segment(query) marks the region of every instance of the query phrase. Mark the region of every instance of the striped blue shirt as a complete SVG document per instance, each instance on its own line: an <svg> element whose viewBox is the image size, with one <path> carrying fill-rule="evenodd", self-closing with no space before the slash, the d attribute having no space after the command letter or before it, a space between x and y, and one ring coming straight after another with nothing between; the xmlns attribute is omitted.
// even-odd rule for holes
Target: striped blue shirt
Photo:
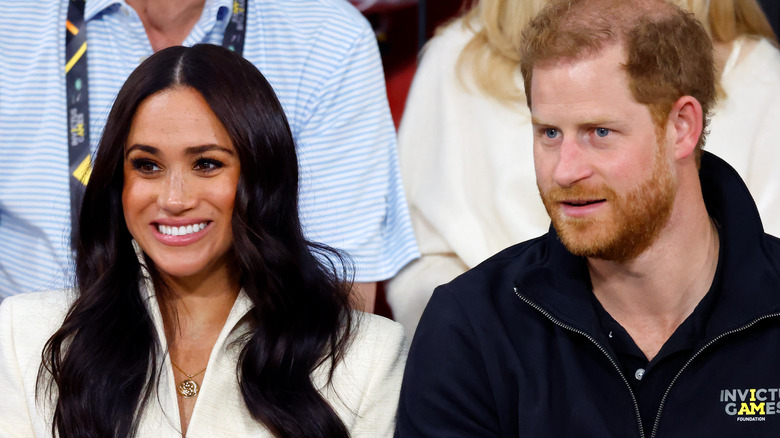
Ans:
<svg viewBox="0 0 780 438"><path fill-rule="evenodd" d="M301 216L307 238L347 251L356 266L356 281L376 281L388 278L418 255L400 179L394 130L388 108L382 70L374 36L365 19L344 0L250 0L244 56L261 70L273 86L284 107L297 142L301 172ZM0 298L21 292L62 287L70 284L73 270L69 246L70 216L66 131L64 49L67 0L3 0L0 5L0 162L5 167L0 177ZM85 12L88 29L88 57L90 97L90 141L94 152L114 97L130 72L153 52L143 26L135 11L122 0L87 0ZM220 44L233 9L231 0L206 0L202 15L183 45L205 42Z"/></svg>

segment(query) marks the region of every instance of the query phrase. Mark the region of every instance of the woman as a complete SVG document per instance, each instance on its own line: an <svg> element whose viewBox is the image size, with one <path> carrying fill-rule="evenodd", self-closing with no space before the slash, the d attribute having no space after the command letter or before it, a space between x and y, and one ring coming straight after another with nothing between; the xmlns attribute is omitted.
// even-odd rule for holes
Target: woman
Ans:
<svg viewBox="0 0 780 438"><path fill-rule="evenodd" d="M533 163L531 121L519 72L518 48L523 27L546 4L547 0L481 0L461 18L441 29L427 45L413 82L398 133L401 169L421 258L407 265L387 286L387 298L396 320L402 323L410 337L435 286L449 281L504 248L546 233L550 222L538 194ZM768 232L780 235L780 175L773 167L780 159L780 149L776 145L780 132L780 53L772 44L775 40L756 0L669 0L695 13L706 25L718 50L719 71L726 98L722 96L712 120L705 149L722 157L738 170L753 194Z"/></svg>
<svg viewBox="0 0 780 438"><path fill-rule="evenodd" d="M403 324L408 336L412 336L423 310L435 287L449 281L505 247L541 235L547 231L550 222L537 192L532 156L532 136L530 113L526 106L517 54L522 30L526 23L547 4L547 0L482 0L462 17L443 27L425 48L409 94L398 134L399 155L404 183L421 258L409 264L387 285L387 298L395 319Z"/></svg>
<svg viewBox="0 0 780 438"><path fill-rule="evenodd" d="M780 149L776 146L780 133L780 53L776 37L756 0L670 0L675 4L689 10L704 24L712 39L715 50L717 71L722 89L711 121L705 149L724 159L738 171L750 190L758 207L767 233L780 236L780 176L775 165L780 159Z"/></svg>
<svg viewBox="0 0 780 438"><path fill-rule="evenodd" d="M298 217L298 170L294 143L282 109L269 84L249 62L215 45L163 49L142 63L129 77L112 108L93 166L81 213L76 259L76 292L51 292L23 295L5 300L0 307L0 436L120 437L221 436L335 437L391 435L405 353L404 336L398 325L378 317L349 311L349 285L339 280L329 259L333 251L304 240Z"/></svg>

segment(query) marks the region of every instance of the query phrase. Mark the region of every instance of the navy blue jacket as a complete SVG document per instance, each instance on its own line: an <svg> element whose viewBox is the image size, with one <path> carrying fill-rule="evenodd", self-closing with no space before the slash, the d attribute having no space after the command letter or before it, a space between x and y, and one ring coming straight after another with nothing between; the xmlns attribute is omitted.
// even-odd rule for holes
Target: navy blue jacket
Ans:
<svg viewBox="0 0 780 438"><path fill-rule="evenodd" d="M737 172L716 156L704 153L700 175L707 210L719 226L720 252L713 292L717 296L700 338L667 387L652 424L643 425L636 398L610 347L596 314L585 260L568 252L552 230L546 235L506 249L446 285L437 288L424 313L413 340L402 387L396 437L421 437L780 437L780 240L764 233L755 204Z"/></svg>

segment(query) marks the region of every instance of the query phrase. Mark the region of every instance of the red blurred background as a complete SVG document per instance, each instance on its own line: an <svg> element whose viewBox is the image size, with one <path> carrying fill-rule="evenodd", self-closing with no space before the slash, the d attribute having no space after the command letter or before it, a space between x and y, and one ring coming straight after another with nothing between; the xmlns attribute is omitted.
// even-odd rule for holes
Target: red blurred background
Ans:
<svg viewBox="0 0 780 438"><path fill-rule="evenodd" d="M431 37L437 27L451 19L461 11L463 1L456 0L350 0L370 21L376 33L384 67L389 102L395 124L397 128L402 114L407 94L416 68L417 54L424 41Z"/></svg>

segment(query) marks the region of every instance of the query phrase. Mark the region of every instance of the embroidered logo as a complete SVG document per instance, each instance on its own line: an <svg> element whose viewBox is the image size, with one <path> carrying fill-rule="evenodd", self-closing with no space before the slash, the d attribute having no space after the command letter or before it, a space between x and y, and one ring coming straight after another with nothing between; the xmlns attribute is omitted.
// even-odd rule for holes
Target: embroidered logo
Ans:
<svg viewBox="0 0 780 438"><path fill-rule="evenodd" d="M751 389L725 389L720 391L720 401L723 405L726 414L734 417L736 421L766 421L766 417L770 415L780 414L780 388L753 388Z"/></svg>
<svg viewBox="0 0 780 438"><path fill-rule="evenodd" d="M80 112L75 108L70 108L70 145L73 147L77 146L84 142L85 136L85 119L84 114Z"/></svg>

